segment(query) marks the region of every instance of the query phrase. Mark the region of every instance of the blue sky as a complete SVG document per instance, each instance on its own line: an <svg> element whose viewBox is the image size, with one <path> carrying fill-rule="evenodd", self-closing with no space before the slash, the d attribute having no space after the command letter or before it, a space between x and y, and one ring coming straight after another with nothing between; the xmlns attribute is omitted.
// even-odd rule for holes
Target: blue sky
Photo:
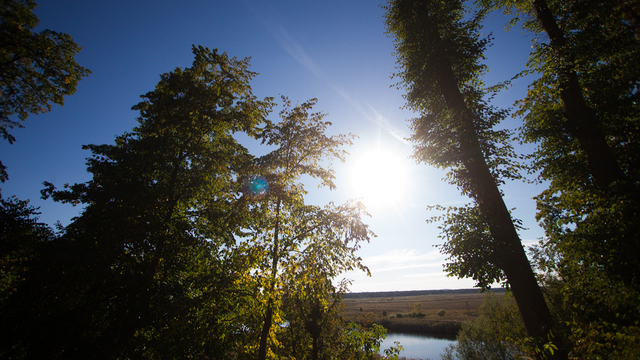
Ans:
<svg viewBox="0 0 640 360"><path fill-rule="evenodd" d="M474 281L449 278L441 271L444 258L432 245L439 244L437 224L427 224L427 205L461 205L467 202L454 187L442 181L444 173L409 159L413 148L405 139L410 135L406 120L415 115L403 108L402 91L391 87L395 82L390 78L395 66L393 43L384 33L383 12L378 2L368 0L282 1L251 0L239 1L195 0L181 2L164 0L122 0L100 1L72 0L41 0L35 11L40 20L40 27L70 34L83 49L75 58L94 73L80 82L75 95L66 98L64 106L54 106L50 113L30 117L23 123L25 129L14 129L16 144L0 143L0 157L8 169L10 180L0 186L4 197L15 195L40 207L42 221L52 224L57 221L67 224L81 209L38 199L43 180L61 186L65 183L83 182L91 179L85 168L86 151L80 150L83 144L113 143L114 137L135 127L137 114L129 108L140 101L139 96L153 89L161 74L192 63L191 44L202 45L240 58L252 57L250 70L260 73L251 83L256 97L287 95L296 104L315 97L319 100L315 110L324 112L333 124L330 134L351 133L359 136L346 163L335 164L338 189L331 191L308 184L309 202L322 205L330 201L342 203L361 194L351 180L353 172L368 154L378 151L391 157L390 162L400 167L390 170L389 165L378 164L378 174L397 173L402 175L395 183L402 191L384 203L364 199L372 216L367 222L378 236L360 250L360 255L373 274L370 278L358 273L346 274L353 281L352 291L382 291L471 288ZM508 79L524 68L532 38L517 28L506 34L501 26L507 21L499 14L492 14L485 27L485 33L494 32L494 44L486 53L491 70L486 79L489 84ZM542 190L539 186L512 182L504 187L506 203L529 230L520 232L524 243L532 243L543 235L534 218L536 204L530 199ZM526 93L527 78L512 89L497 96L495 106L509 107ZM255 144L246 143L255 154L266 151ZM508 119L504 126L518 127L518 119ZM277 120L277 108L270 118Z"/></svg>

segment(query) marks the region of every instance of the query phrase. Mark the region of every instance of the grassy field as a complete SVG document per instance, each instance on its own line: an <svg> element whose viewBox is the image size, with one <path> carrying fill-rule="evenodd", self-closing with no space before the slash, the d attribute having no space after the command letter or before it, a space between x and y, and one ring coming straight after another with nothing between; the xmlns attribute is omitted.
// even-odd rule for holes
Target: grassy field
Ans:
<svg viewBox="0 0 640 360"><path fill-rule="evenodd" d="M478 311L483 302L485 295L474 290L455 292L448 291L438 292L419 292L350 294L344 297L345 314L348 318L364 323L375 323L380 324L393 331L399 331L430 334L455 335L463 322L469 321L478 315ZM493 295L504 297L504 291L499 291Z"/></svg>

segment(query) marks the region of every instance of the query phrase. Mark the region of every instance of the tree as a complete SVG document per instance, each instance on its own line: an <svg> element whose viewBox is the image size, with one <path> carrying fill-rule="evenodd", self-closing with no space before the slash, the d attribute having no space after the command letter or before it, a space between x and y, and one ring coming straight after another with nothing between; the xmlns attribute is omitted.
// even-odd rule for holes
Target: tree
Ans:
<svg viewBox="0 0 640 360"><path fill-rule="evenodd" d="M628 165L618 156L621 149L611 139L611 131L627 130L617 134L629 140L629 130L623 122L612 127L612 116L620 119L638 111L632 109L637 95L635 89L638 81L637 50L637 25L632 1L595 1L585 0L568 3L556 1L539 0L531 1L480 0L475 3L490 9L503 9L505 13L528 18L523 24L525 29L538 35L545 34L549 41L534 42L535 51L530 58L529 67L542 76L532 84L528 97L523 101L521 114L529 113L525 118L525 139L532 141L536 138L545 142L555 142L564 137L563 142L571 141L574 145L573 151L578 152L583 168L591 175L589 181L605 188L615 183L626 180ZM544 119L551 124L556 132L555 136L545 131ZM555 167L550 163L546 163L551 168ZM511 21L516 23L517 17Z"/></svg>
<svg viewBox="0 0 640 360"><path fill-rule="evenodd" d="M478 32L483 12L477 13L468 20L464 20L465 12L461 1L430 1L416 2L400 0L387 2L385 20L388 33L394 37L400 72L394 75L401 79L399 85L407 90L407 106L419 113L420 117L412 120L412 140L416 143L414 155L417 160L450 169L448 179L475 202L459 211L453 208L453 214L445 225L444 234L448 241L443 249L454 262L448 265L448 270L457 276L477 276L482 279L479 285L487 285L506 277L514 295L529 335L541 341L546 341L553 326L552 319L519 238L516 226L504 202L498 185L506 180L519 177L510 158L512 154L507 131L492 129L505 115L505 111L499 111L489 106L484 99L486 92L480 79L485 67L479 62L489 39L480 39ZM562 354L556 352L555 357L562 358Z"/></svg>
<svg viewBox="0 0 640 360"><path fill-rule="evenodd" d="M31 285L19 299L33 305L28 293L43 285L42 303L34 305L35 314L23 305L22 313L28 321L19 322L21 313L17 312L7 340L22 344L20 358L102 358L137 357L172 358L203 353L222 358L241 335L243 307L255 297L257 289L250 276L250 259L236 244L236 237L244 235L246 209L240 200L241 187L237 180L239 171L253 157L232 137L237 130L253 135L271 109L271 98L260 101L253 96L248 82L256 74L248 70L248 59L238 60L208 49L193 46L195 58L191 67L164 74L154 90L142 96L142 101L132 108L140 111L139 125L131 132L117 137L115 145L86 145L93 155L87 161L92 180L57 190L49 183L42 195L58 201L85 204L82 214L72 222L54 245L59 249L49 261L41 265L41 274L30 281Z"/></svg>
<svg viewBox="0 0 640 360"><path fill-rule="evenodd" d="M611 275L626 277L628 281L639 277L633 259L637 258L638 230L631 220L638 197L637 180L639 134L637 124L639 113L637 87L640 81L640 67L637 62L638 50L637 24L632 3L613 1L606 2L585 0L570 3L538 0L532 3L517 1L483 1L483 5L532 18L524 23L526 29L536 34L547 34L549 42L537 41L528 66L541 76L531 84L527 97L521 101L518 113L525 121L520 133L522 141L539 144L533 156L533 170L540 173L539 179L550 183L549 189L538 196L540 216L549 234L568 229L563 224L574 223L581 239L594 239L583 251L593 250L595 258L605 254L617 254L613 259L606 255L602 264ZM601 217L611 210L614 214L615 225ZM580 104L581 110L570 110L572 101ZM630 204L614 210L611 204ZM610 238L606 245L598 239ZM601 227L604 223L611 223L605 229ZM608 211L597 210L601 205Z"/></svg>
<svg viewBox="0 0 640 360"><path fill-rule="evenodd" d="M47 29L35 34L32 30L38 25L39 20L32 12L36 5L34 0L1 0L0 7L0 84L2 91L0 98L0 135L11 144L16 138L8 132L10 128L23 126L9 117L17 113L18 118L23 121L30 115L50 111L52 103L63 105L65 96L73 94L80 79L90 74L89 70L78 65L73 58L81 49L68 34L55 32ZM5 182L8 178L5 166L0 161L0 181Z"/></svg>
<svg viewBox="0 0 640 360"><path fill-rule="evenodd" d="M275 339L273 323L281 319L280 304L282 297L283 284L308 283L307 267L312 266L322 269L326 278L333 278L342 272L358 268L368 272L354 253L363 241L368 241L372 234L361 219L365 212L361 203L352 203L336 206L332 203L324 207L306 205L304 201L305 190L300 180L303 175L320 181L320 186L334 187L334 173L329 163L335 159L343 160L345 152L340 147L351 143L352 135L326 136L325 131L331 123L323 121L324 113L309 113L315 103L315 99L294 107L283 96L284 108L280 114L282 120L278 123L268 122L258 137L266 145L276 147L273 151L257 159L255 169L258 174L247 173L250 182L261 181L259 186L248 186L261 189L262 198L253 201L254 222L250 242L258 253L257 271L262 280L262 289L264 296L264 319L260 336L258 359L265 359L270 348L269 338ZM323 162L328 162L329 166L323 166Z"/></svg>
<svg viewBox="0 0 640 360"><path fill-rule="evenodd" d="M559 94L563 109L565 120L563 127L568 134L578 140L580 148L585 155L589 170L597 183L602 186L608 186L617 181L625 180L625 175L616 160L606 140L594 111L588 106L579 83L578 75L573 67L574 57L568 50L563 30L557 24L554 17L545 0L534 0L532 4L538 24L542 26L550 40L548 49L557 64L553 67L555 71Z"/></svg>
<svg viewBox="0 0 640 360"><path fill-rule="evenodd" d="M311 264L305 264L303 271L308 272L304 277L305 281L284 284L282 308L288 326L280 333L279 340L282 344L283 354L280 356L287 356L298 359L326 359L337 355L342 345L346 321L342 317L343 305L342 296L347 290L347 282L343 280L337 288L332 284L332 279L327 277L323 270L315 267Z"/></svg>
<svg viewBox="0 0 640 360"><path fill-rule="evenodd" d="M640 295L640 276L636 262L640 254L640 228L636 220L640 201L638 182L640 132L638 128L639 111L637 90L640 80L637 2L631 1L537 1L480 1L483 6L501 9L510 14L525 17L524 28L538 37L528 67L540 76L531 85L527 96L519 104L517 115L522 116L521 140L538 145L532 156L532 170L539 174L538 179L548 183L549 187L537 197L538 218L545 230L542 252L546 255L543 268L558 278L558 283L562 285L562 321L571 325L572 356L579 358L602 356L609 358L629 358L640 352L630 339L640 323L640 310L636 301Z"/></svg>

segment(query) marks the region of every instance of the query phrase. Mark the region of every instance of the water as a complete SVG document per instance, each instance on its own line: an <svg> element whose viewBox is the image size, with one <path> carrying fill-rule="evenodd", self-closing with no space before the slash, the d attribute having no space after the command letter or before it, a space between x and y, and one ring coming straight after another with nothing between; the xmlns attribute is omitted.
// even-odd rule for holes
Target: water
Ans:
<svg viewBox="0 0 640 360"><path fill-rule="evenodd" d="M394 345L394 341L399 341L404 348L404 350L400 353L400 357L437 360L448 345L455 343L455 340L441 338L437 338L425 335L394 333L389 332L386 338L383 342L380 348L382 354L384 349L386 349Z"/></svg>

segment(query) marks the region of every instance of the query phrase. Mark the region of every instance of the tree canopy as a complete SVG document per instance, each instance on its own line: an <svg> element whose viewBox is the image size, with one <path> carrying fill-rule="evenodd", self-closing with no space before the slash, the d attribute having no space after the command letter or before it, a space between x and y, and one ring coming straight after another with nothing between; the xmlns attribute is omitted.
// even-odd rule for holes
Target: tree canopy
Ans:
<svg viewBox="0 0 640 360"><path fill-rule="evenodd" d="M10 118L15 114L22 122L30 115L51 111L51 104L63 105L65 96L73 94L80 79L90 74L89 70L77 64L74 57L81 49L68 34L61 33L46 29L37 33L32 31L38 24L38 19L32 12L36 5L35 0L1 0L0 5L0 83L1 90L0 101L0 135L11 144L16 139L8 130L14 127L23 127L20 123ZM5 166L0 161L0 181L4 182L8 177Z"/></svg>
<svg viewBox="0 0 640 360"><path fill-rule="evenodd" d="M345 342L327 341L318 344L319 334L310 324L286 335L276 326L285 318L294 319L297 309L281 306L284 297L319 304L336 303L334 311L322 311L318 321L334 324L334 332L346 326L339 313L340 291L331 282L342 272L355 269L367 270L354 252L373 235L361 218L366 215L362 205L353 201L343 205L314 206L305 204L301 176L309 176L332 188L334 174L327 161L344 158L343 145L350 145L353 135L325 135L329 122L323 121L324 113L310 113L316 99L293 107L287 99L279 123L267 119L273 106L273 98L258 99L252 94L250 81L256 74L248 70L249 60L232 58L214 49L193 46L194 61L190 67L162 74L154 90L142 95L142 101L132 108L140 112L137 128L117 137L114 144L86 145L92 156L86 161L92 180L59 189L47 182L41 194L61 202L84 206L81 215L56 232L38 226L32 218L35 213L21 201L3 201L3 222L8 238L1 243L6 254L0 262L2 307L2 356L19 359L46 358L110 359L127 358L175 358L201 354L217 358L254 358L259 354L282 352L278 344L287 338L300 339L310 334L316 339L309 354L328 354ZM276 149L256 159L234 136L239 131ZM361 348L341 349L345 357Z"/></svg>
<svg viewBox="0 0 640 360"><path fill-rule="evenodd" d="M248 296L252 290L236 287L247 273L246 259L233 248L244 224L241 207L235 206L240 188L236 181L237 170L252 157L232 136L235 131L253 132L270 110L271 99L257 100L252 94L248 82L255 74L247 70L248 60L238 60L202 47L193 47L195 59L191 67L162 75L156 89L142 96L143 100L133 108L140 111L139 126L116 139L115 145L89 145L85 147L93 153L87 164L93 180L57 191L50 183L42 193L59 201L85 204L84 211L64 231L57 242L68 257L57 270L52 264L51 272L58 273L69 294L66 301L57 305L75 316L59 325L68 325L69 331L58 330L51 319L37 330L38 336L31 335L29 340L45 342L50 346L32 344L25 349L29 357L41 355L86 358L115 358L126 354L140 356L144 353L157 352L155 356L175 356L195 346L200 350L225 349L225 337L211 337L188 330L191 324L209 324L203 330L232 334L234 330L215 316L233 316L240 305L230 300L229 292L238 291ZM167 337L167 330L188 332L181 336Z"/></svg>
<svg viewBox="0 0 640 360"><path fill-rule="evenodd" d="M359 268L368 272L354 252L363 241L368 241L372 235L361 219L366 213L361 203L353 203L337 206L331 203L324 207L306 205L304 199L306 191L301 180L302 176L320 180L320 186L334 187L334 172L329 163L335 159L344 160L345 150L341 147L351 144L353 135L326 136L325 131L331 123L323 120L324 114L311 112L315 99L293 107L289 100L283 97L284 107L280 114L281 121L277 123L268 121L257 137L264 144L275 146L274 150L256 160L253 169L257 172L248 176L260 175L268 185L268 191L252 203L255 222L251 229L252 234L249 241L260 251L256 275L264 279L262 285L266 297L265 314L258 358L265 359L270 350L268 340L276 329L272 327L273 322L281 317L278 310L285 284L293 284L297 287L314 286L313 283L330 281L342 272ZM318 293L314 293L318 302L334 290L331 286Z"/></svg>
<svg viewBox="0 0 640 360"><path fill-rule="evenodd" d="M495 1L483 2L486 7L501 8L511 14L529 19L523 23L525 30L544 37L535 43L528 67L540 76L531 85L527 96L518 104L517 115L522 117L521 140L538 145L532 156L532 170L539 174L538 179L548 183L549 187L537 197L538 219L544 227L546 236L539 249L544 269L557 276L563 285L561 290L564 321L571 324L570 340L574 345L573 356L580 358L598 357L623 358L636 356L640 351L630 340L638 330L640 311L636 300L640 295L638 268L636 264L640 242L636 217L639 205L638 178L638 84L640 80L637 3L632 1L588 1L567 2L538 0L530 3L517 1Z"/></svg>
<svg viewBox="0 0 640 360"><path fill-rule="evenodd" d="M399 0L387 2L385 21L388 32L395 40L399 72L394 75L400 79L399 86L407 90L407 105L421 116L411 120L412 139L415 143L415 158L436 166L450 169L448 179L473 200L469 208L453 209L444 228L448 243L443 249L453 262L447 265L449 272L459 276L474 276L482 286L486 286L505 277L512 289L529 335L540 340L546 341L553 326L553 321L537 283L517 233L517 227L504 202L498 185L506 179L518 177L510 158L512 151L508 141L510 136L506 131L492 129L504 117L505 112L491 108L484 99L486 91L480 78L485 68L480 62L488 39L480 39L478 30L484 13L480 11L465 20L465 9L460 1L430 1L416 2Z"/></svg>
<svg viewBox="0 0 640 360"><path fill-rule="evenodd" d="M554 356L564 356L564 349L573 357L582 358L605 353L615 357L638 353L630 344L631 334L637 331L639 309L637 305L638 285L637 266L632 265L638 257L638 228L634 220L638 208L637 153L638 20L635 2L563 1L496 1L486 0L465 9L463 2L421 2L389 1L385 8L387 29L396 41L399 86L407 91L407 106L421 115L411 121L416 159L450 170L448 180L473 199L474 204L445 210L449 214L433 220L444 220L442 236L446 241L440 248L452 261L444 266L450 274L475 278L481 287L505 279L512 288L529 335L533 333L518 294L515 277L501 248L500 232L508 228L514 234L520 222L509 217L505 207L496 212L498 201L488 202L486 189L521 176L518 170L528 168L538 181L548 183L550 187L537 197L538 219L544 227L546 237L534 254L540 268L547 271L547 279L559 278L561 301L555 301L556 324L571 324L568 332L556 327L556 340L564 344ZM487 106L491 95L480 79L487 68L480 62L489 39L479 37L483 14L499 8L512 17L508 27L521 21L525 29L537 35L526 73L537 73L526 97L517 103L514 115L524 120L515 137L538 147L523 166L516 162L510 143L514 140L508 132L492 130L507 113ZM479 175L483 159L493 179ZM545 328L553 323L547 313ZM610 345L598 347L600 341ZM536 312L545 313L542 306ZM525 265L526 257L518 262Z"/></svg>

